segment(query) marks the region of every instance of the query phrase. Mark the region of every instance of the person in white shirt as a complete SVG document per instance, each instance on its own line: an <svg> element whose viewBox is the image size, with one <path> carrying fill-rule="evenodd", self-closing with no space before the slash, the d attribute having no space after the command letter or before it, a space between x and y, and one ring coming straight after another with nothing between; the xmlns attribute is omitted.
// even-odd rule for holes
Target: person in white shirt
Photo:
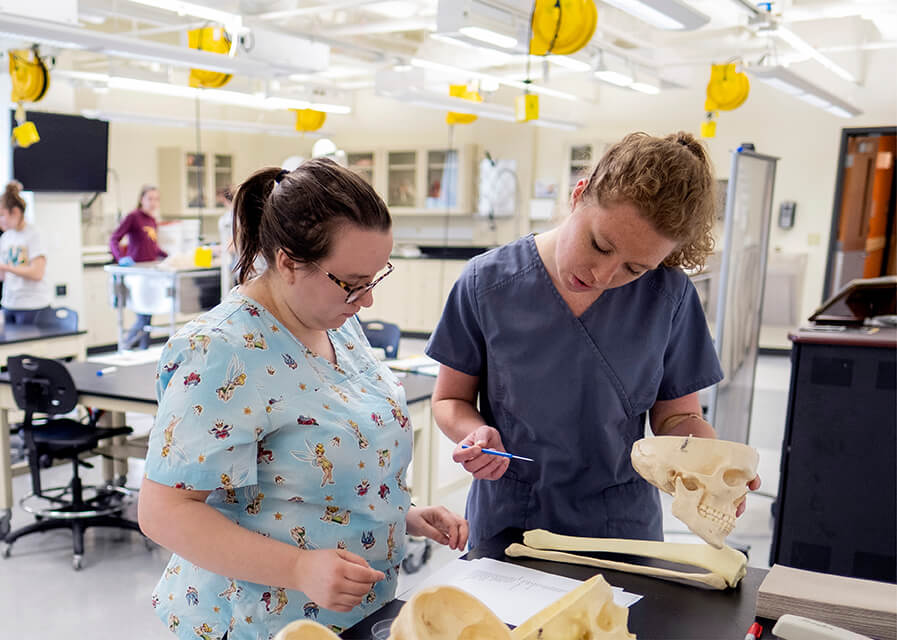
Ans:
<svg viewBox="0 0 897 640"><path fill-rule="evenodd" d="M13 180L6 187L0 199L0 228L4 232L0 238L0 280L4 281L1 303L5 324L33 324L39 311L49 308L51 297L49 285L44 281L46 266L46 253L37 228L25 222L25 202L20 193L23 185Z"/></svg>

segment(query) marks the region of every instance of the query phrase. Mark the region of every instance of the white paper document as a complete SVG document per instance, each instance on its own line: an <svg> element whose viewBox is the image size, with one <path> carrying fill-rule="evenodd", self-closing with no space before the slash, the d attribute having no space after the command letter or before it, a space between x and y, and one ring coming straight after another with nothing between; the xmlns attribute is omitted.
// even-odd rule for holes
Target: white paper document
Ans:
<svg viewBox="0 0 897 640"><path fill-rule="evenodd" d="M431 575L418 585L398 595L398 599L407 601L418 591L429 587L449 585L463 590L480 600L500 619L508 624L518 626L535 614L580 585L581 581L493 559L482 558L473 560L456 559ZM614 603L627 608L643 597L626 592L618 587L613 587Z"/></svg>

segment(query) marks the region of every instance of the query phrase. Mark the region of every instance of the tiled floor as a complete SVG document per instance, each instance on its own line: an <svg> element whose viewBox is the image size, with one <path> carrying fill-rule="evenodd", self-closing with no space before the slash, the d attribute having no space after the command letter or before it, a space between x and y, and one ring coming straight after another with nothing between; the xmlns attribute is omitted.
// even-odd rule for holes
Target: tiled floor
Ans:
<svg viewBox="0 0 897 640"><path fill-rule="evenodd" d="M83 571L76 572L71 569L71 536L66 530L25 537L14 545L11 557L0 562L0 637L25 640L54 638L102 640L142 640L171 637L154 615L149 601L151 592L168 559L169 553L154 546L149 550L137 534L104 529L87 532ZM783 433L790 365L788 357L762 356L759 361L751 427L750 443L760 450L763 486L760 492L749 497L747 510L740 520L732 541L750 546L750 565L767 567L772 524L769 507L778 484L778 451ZM459 554L438 547L422 570L412 575L400 575L399 591L403 590ZM669 512L669 500L664 500L666 538L675 541L696 539ZM69 467L57 467L45 472L46 482L65 483L70 475ZM463 514L465 492L461 491L447 497L444 504ZM131 461L128 484L138 486L142 473L142 463ZM403 341L401 352L404 357L422 352L422 342ZM28 491L29 477L20 475L13 482L14 495L19 496ZM14 512L13 526L29 522L31 517L17 508ZM138 429L148 428L148 420L129 415L129 422ZM100 479L98 464L96 469L84 471L85 482Z"/></svg>

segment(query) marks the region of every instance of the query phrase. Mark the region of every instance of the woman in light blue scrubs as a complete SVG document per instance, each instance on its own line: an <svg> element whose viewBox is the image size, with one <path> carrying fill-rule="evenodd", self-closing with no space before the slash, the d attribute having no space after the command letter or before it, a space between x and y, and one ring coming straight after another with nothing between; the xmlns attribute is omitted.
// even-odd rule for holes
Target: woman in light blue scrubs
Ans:
<svg viewBox="0 0 897 640"><path fill-rule="evenodd" d="M716 437L713 427L702 419L697 392L723 378L696 291L682 268L700 267L713 247L711 231L715 214L714 181L705 149L689 134L681 132L662 139L633 133L611 148L586 179L579 180L570 198L571 213L558 228L537 236L527 236L472 259L452 290L440 321L425 351L442 364L433 397L433 412L440 429L457 444L453 458L475 477L467 502L471 547L509 527L528 529L541 528L568 535L663 540L659 493L633 470L629 456L633 442L644 436L646 415L655 434ZM491 448L533 458L534 463L483 454L480 448Z"/></svg>

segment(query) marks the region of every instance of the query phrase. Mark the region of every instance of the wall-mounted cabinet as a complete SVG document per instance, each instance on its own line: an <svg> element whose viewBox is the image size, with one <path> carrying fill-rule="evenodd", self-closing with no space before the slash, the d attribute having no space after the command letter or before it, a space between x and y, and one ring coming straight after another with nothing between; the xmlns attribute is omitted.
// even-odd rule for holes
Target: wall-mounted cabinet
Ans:
<svg viewBox="0 0 897 640"><path fill-rule="evenodd" d="M467 264L466 260L412 259L393 258L392 263L396 269L373 290L373 306L360 310L359 315L363 320L379 320L395 323L404 331L429 333L433 331L442 313L445 302L452 287Z"/></svg>
<svg viewBox="0 0 897 640"><path fill-rule="evenodd" d="M229 154L222 154L211 152L191 152L178 147L162 147L157 150L158 174L162 215L166 217L195 217L199 215L219 216L224 210L226 205L223 197L224 191L233 185L233 157Z"/></svg>
<svg viewBox="0 0 897 640"><path fill-rule="evenodd" d="M475 206L475 185L477 165L476 145L467 145L453 149L430 147L417 148L411 147L387 149L347 151L348 167L360 175L377 190L394 215L458 215L473 214Z"/></svg>
<svg viewBox="0 0 897 640"><path fill-rule="evenodd" d="M607 149L609 145L605 142L596 141L592 142L571 144L566 147L566 167L561 186L561 198L564 203L569 202L569 196L579 180L588 177L591 170Z"/></svg>
<svg viewBox="0 0 897 640"><path fill-rule="evenodd" d="M347 160L348 168L359 175L369 184L374 185L375 167L375 156L373 152L354 152L347 154Z"/></svg>

